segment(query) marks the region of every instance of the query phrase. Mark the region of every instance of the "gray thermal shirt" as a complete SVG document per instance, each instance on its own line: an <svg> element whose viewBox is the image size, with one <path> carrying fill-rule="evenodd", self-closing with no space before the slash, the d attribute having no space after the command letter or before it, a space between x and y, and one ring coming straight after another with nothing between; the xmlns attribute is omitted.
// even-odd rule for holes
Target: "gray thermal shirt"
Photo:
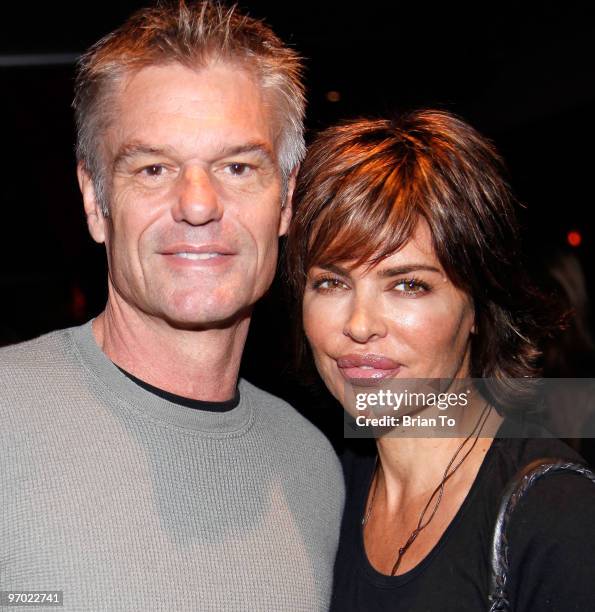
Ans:
<svg viewBox="0 0 595 612"><path fill-rule="evenodd" d="M289 405L240 379L240 405L226 412L199 411L164 400L128 379L97 347L90 324L58 331L0 351L0 590L63 590L63 610L318 611L328 607L345 488L339 462L325 437Z"/></svg>

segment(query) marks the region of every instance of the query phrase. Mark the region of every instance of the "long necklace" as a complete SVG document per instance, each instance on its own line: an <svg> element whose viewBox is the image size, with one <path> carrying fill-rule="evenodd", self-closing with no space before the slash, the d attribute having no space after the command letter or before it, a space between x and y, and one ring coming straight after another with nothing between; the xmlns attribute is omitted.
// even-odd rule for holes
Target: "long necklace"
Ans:
<svg viewBox="0 0 595 612"><path fill-rule="evenodd" d="M403 557L415 540L419 534L433 519L442 500L446 483L458 469L473 450L477 442L492 408L487 402L475 426L469 435L460 445L449 462L445 470L442 480L432 493L420 515L417 526L411 533L404 545L398 549L398 554L390 575L394 576L398 570ZM373 478L374 485L368 506L368 510L362 520L362 525L365 529L371 514L378 484L378 478L379 462L377 455ZM451 467L461 451L475 433L475 438L471 446L451 471ZM432 501L438 493L438 496L432 511L424 523L424 518Z"/></svg>

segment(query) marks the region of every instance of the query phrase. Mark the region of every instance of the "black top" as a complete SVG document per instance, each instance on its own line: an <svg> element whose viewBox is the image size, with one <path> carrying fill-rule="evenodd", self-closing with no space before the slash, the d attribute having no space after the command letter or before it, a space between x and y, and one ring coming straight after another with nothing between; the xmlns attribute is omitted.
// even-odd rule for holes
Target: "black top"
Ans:
<svg viewBox="0 0 595 612"><path fill-rule="evenodd" d="M336 564L331 610L338 612L352 611L455 612L488 610L489 558L493 526L504 487L520 468L536 458L555 457L581 462L581 458L568 446L555 439L495 439L487 453L469 493L449 526L432 551L412 570L394 577L383 575L371 567L364 550L361 523L375 461L375 453L360 455L348 450L343 455L347 495ZM509 526L509 552L510 566L508 590L513 612L576 611L595 611L595 485L586 478L573 474L551 474L537 482L516 507Z"/></svg>
<svg viewBox="0 0 595 612"><path fill-rule="evenodd" d="M122 368L118 366L116 367L131 380L144 389L168 401L185 407L212 412L227 412L238 406L240 400L239 391L236 386L235 396L232 399L224 401L204 401L177 395L154 386L136 377Z"/></svg>

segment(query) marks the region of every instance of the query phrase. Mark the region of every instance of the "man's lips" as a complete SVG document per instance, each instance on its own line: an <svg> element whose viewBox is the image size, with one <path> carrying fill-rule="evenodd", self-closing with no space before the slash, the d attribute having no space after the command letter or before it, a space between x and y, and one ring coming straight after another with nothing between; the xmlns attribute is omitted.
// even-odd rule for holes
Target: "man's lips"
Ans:
<svg viewBox="0 0 595 612"><path fill-rule="evenodd" d="M160 254L166 256L173 262L183 265L196 264L207 264L221 263L228 260L232 256L236 254L233 250L224 245L218 244L195 245L183 244L178 244L169 246L160 251Z"/></svg>
<svg viewBox="0 0 595 612"><path fill-rule="evenodd" d="M392 359L382 355L372 354L350 354L337 358L337 365L340 372L345 379L351 382L358 381L372 383L375 381L393 377L398 373L402 365Z"/></svg>

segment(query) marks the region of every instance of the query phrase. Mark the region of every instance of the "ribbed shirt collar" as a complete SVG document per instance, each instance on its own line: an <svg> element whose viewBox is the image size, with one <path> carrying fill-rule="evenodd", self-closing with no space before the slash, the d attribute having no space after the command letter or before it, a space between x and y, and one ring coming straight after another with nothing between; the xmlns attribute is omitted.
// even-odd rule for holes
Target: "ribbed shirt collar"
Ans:
<svg viewBox="0 0 595 612"><path fill-rule="evenodd" d="M240 399L238 406L226 412L208 412L185 407L161 398L139 386L123 374L119 369L103 352L98 345L93 334L92 320L82 325L70 329L71 338L78 357L89 373L96 378L104 393L110 394L126 408L136 413L138 417L153 421L158 424L182 429L214 437L242 436L251 426L254 419L254 410L251 402L249 385L241 379L238 384Z"/></svg>

